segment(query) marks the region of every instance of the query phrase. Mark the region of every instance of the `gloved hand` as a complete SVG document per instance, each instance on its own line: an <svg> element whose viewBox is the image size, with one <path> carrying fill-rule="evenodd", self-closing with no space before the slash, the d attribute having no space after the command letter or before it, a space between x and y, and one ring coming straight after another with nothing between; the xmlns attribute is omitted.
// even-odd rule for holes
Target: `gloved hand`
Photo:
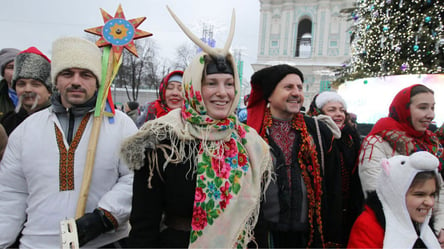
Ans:
<svg viewBox="0 0 444 249"><path fill-rule="evenodd" d="M83 216L76 220L77 230L79 242L80 247L97 237L101 234L111 230L114 228L112 223L105 215L103 210L99 209L95 209L92 213L87 213Z"/></svg>

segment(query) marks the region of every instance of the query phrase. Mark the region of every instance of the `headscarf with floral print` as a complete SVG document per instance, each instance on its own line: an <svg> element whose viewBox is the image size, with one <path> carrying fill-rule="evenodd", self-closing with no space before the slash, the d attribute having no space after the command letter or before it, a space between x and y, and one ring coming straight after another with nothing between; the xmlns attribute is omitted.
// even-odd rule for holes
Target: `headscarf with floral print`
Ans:
<svg viewBox="0 0 444 249"><path fill-rule="evenodd" d="M147 108L147 114L146 112L145 122L154 118L158 118L163 116L167 114L167 113L171 111L171 108L169 108L166 102L166 91L170 82L170 78L175 75L179 75L181 76L183 75L183 71L177 70L170 73L166 76L163 79L159 87L159 98L149 104Z"/></svg>
<svg viewBox="0 0 444 249"><path fill-rule="evenodd" d="M256 131L238 121L235 112L239 99L240 83L234 59L228 50L234 31L234 12L231 27L230 37L224 49L211 48L195 41L200 40L187 30L174 14L169 10L172 16L190 38L204 50L192 60L183 75L184 105L181 110L177 109L160 118L146 123L133 140L132 144L124 144L122 155L133 168L140 168L144 157L143 148L150 136L163 137L167 136L172 143L167 161L192 159L194 168L192 170L196 175L196 185L190 236L190 248L231 248L236 247L244 249L253 237L252 232L258 217L261 197L270 180L272 164L268 146ZM217 120L209 116L201 94L202 82L209 57L213 60L223 59L227 65L232 67L235 89L235 97L226 118ZM197 141L198 145L193 147L191 152L184 149L187 141ZM142 153L134 155L133 150L140 150ZM150 166L150 172L155 171L154 166Z"/></svg>

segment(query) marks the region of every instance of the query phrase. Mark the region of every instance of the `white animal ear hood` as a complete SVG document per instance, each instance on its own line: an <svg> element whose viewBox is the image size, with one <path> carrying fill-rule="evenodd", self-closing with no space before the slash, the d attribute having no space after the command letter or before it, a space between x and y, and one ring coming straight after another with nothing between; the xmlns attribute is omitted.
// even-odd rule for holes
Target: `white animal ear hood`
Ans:
<svg viewBox="0 0 444 249"><path fill-rule="evenodd" d="M382 204L386 222L386 227L384 241L384 248L412 248L418 237L415 230L406 206L406 194L413 180L417 173L425 171L434 171L440 180L438 172L439 161L437 157L428 152L420 151L407 156L395 156L389 159L383 159L381 163L382 170L380 174L379 181L376 191ZM421 226L420 237L428 248L439 248L440 246L438 241L432 230L428 224L431 214L431 210L425 222Z"/></svg>

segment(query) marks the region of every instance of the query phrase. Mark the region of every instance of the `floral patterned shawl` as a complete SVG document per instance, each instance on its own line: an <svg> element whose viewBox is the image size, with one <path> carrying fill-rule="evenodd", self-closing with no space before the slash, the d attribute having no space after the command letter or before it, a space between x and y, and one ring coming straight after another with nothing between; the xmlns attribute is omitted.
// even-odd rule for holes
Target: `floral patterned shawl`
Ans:
<svg viewBox="0 0 444 249"><path fill-rule="evenodd" d="M194 160L194 167L192 171L197 174L196 186L190 237L190 247L199 248L228 248L238 247L245 248L253 236L252 231L257 221L261 196L270 179L272 165L268 146L252 128L239 122L235 114L235 109L239 100L239 90L240 84L236 68L234 67L236 95L227 118L223 120L215 120L208 116L201 94L201 85L205 64L204 56L210 56L205 53L200 53L185 71L183 77L185 104L181 109L176 109L161 118L147 122L136 135L129 139L122 147L122 155L131 168L137 169L143 166L145 148L148 147L165 150L167 156L167 162L178 162L190 159ZM149 165L151 174L156 170L155 154L148 154ZM200 142L189 151L184 151L188 142L196 140ZM171 146L165 147L162 143L162 138L171 140ZM229 62L235 65L232 57L230 53L226 57Z"/></svg>

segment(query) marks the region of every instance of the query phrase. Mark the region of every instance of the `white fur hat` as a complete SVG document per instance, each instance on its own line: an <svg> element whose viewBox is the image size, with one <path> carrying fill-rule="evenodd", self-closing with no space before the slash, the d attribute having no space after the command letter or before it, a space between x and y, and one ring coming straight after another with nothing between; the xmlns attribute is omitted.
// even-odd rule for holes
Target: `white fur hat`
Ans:
<svg viewBox="0 0 444 249"><path fill-rule="evenodd" d="M101 79L101 72L102 68L101 63L101 56L102 54L99 48L93 43L87 40L81 38L73 37L64 37L60 38L53 42L52 51L51 74L52 83L57 84L56 79L57 75L62 71L69 68L78 68L87 69L91 71L97 78L100 85Z"/></svg>
<svg viewBox="0 0 444 249"><path fill-rule="evenodd" d="M316 106L317 108L322 109L322 107L326 104L330 102L340 102L343 106L346 111L347 107L346 104L344 100L338 93L331 91L323 91L325 92L321 92L316 98L316 102L315 100Z"/></svg>

